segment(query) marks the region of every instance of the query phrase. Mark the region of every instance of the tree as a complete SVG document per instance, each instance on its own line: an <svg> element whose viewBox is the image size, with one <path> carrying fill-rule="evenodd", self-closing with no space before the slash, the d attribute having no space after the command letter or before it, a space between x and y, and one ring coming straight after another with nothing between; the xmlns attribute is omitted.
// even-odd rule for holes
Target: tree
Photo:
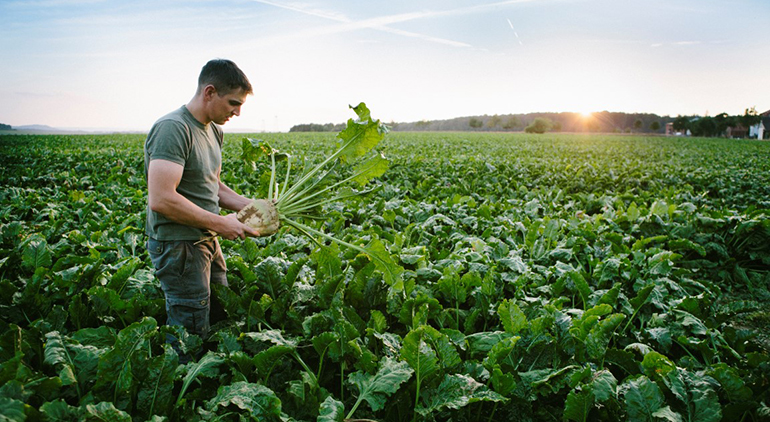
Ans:
<svg viewBox="0 0 770 422"><path fill-rule="evenodd" d="M640 119L636 119L633 125L634 130L638 130L637 131L642 128L643 124L642 120Z"/></svg>
<svg viewBox="0 0 770 422"><path fill-rule="evenodd" d="M501 124L502 119L497 115L492 115L487 121L486 126L491 129L493 129Z"/></svg>
<svg viewBox="0 0 770 422"><path fill-rule="evenodd" d="M690 129L695 136L712 137L718 134L717 129L717 124L714 118L706 116L699 119L691 125Z"/></svg>
<svg viewBox="0 0 770 422"><path fill-rule="evenodd" d="M430 126L431 122L426 120L423 120L416 122L416 124L415 124L418 129L423 130L427 129Z"/></svg>
<svg viewBox="0 0 770 422"><path fill-rule="evenodd" d="M521 123L518 117L514 116L510 116L502 125L503 129L510 130L521 126Z"/></svg>
<svg viewBox="0 0 770 422"><path fill-rule="evenodd" d="M725 113L721 113L713 117L716 127L715 132L719 135L724 135L728 127L736 126L737 122L737 117L730 116Z"/></svg>
<svg viewBox="0 0 770 422"><path fill-rule="evenodd" d="M746 129L757 124L761 121L761 117L754 106L749 109L746 109L743 116L738 116L737 119Z"/></svg>
<svg viewBox="0 0 770 422"><path fill-rule="evenodd" d="M0 123L0 130L13 130L12 126L10 125Z"/></svg>
<svg viewBox="0 0 770 422"><path fill-rule="evenodd" d="M534 120L530 125L525 128L525 133L537 133L541 134L546 132L552 128L552 122L550 119L538 117L534 119Z"/></svg>
<svg viewBox="0 0 770 422"><path fill-rule="evenodd" d="M649 127L651 131L656 132L661 128L661 125L659 121L655 121L651 122Z"/></svg>
<svg viewBox="0 0 770 422"><path fill-rule="evenodd" d="M483 122L481 120L474 117L471 117L469 121L469 126L474 129L478 129L482 127L483 126Z"/></svg>
<svg viewBox="0 0 770 422"><path fill-rule="evenodd" d="M673 129L680 132L684 133L685 131L689 129L690 123L689 119L684 116L679 116L674 120L673 125Z"/></svg>

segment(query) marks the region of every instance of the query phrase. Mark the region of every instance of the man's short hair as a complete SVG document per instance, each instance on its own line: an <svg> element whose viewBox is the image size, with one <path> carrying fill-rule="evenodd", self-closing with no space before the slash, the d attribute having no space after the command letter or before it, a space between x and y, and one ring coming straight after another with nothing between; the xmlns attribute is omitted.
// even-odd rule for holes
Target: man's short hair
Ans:
<svg viewBox="0 0 770 422"><path fill-rule="evenodd" d="M252 94L253 90L248 78L234 62L224 59L213 59L206 63L202 69L198 81L198 93L207 85L213 85L219 95L225 95L240 88L247 94Z"/></svg>

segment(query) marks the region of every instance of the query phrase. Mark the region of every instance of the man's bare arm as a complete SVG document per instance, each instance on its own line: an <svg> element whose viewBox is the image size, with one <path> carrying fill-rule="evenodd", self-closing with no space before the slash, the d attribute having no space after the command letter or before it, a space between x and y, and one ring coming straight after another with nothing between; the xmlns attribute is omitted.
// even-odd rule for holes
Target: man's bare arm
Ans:
<svg viewBox="0 0 770 422"><path fill-rule="evenodd" d="M226 239L244 238L248 236L259 236L258 232L237 220L235 214L230 214L226 216L221 216L207 211L199 207L180 194L176 190L181 180L183 172L183 166L167 160L156 159L150 162L148 170L148 191L150 209L161 214L175 222L203 229L213 230Z"/></svg>
<svg viewBox="0 0 770 422"><path fill-rule="evenodd" d="M222 208L234 211L239 211L253 201L237 193L220 181L219 184L219 204Z"/></svg>

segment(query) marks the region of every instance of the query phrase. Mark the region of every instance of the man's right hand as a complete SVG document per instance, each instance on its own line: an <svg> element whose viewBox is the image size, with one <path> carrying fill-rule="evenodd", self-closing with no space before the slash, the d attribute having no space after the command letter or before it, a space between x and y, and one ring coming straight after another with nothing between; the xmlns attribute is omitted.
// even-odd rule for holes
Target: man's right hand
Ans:
<svg viewBox="0 0 770 422"><path fill-rule="evenodd" d="M215 229L218 234L224 238L231 240L239 238L244 239L247 237L257 237L261 234L256 230L238 220L236 214L232 213L222 217L220 221L220 226Z"/></svg>

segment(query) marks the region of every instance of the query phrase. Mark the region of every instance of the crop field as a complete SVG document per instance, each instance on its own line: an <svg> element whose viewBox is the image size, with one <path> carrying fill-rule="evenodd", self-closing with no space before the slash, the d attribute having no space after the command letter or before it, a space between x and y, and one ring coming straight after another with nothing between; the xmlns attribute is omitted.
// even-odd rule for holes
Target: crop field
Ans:
<svg viewBox="0 0 770 422"><path fill-rule="evenodd" d="M392 162L386 173L372 182L377 191L328 206L326 221L305 223L355 245L377 243L378 253L399 269L397 279L386 278L369 255L324 241L322 247L289 226L270 237L221 242L228 263L228 285L212 291L228 313L206 340L165 324L165 301L145 248L146 185L143 172L143 135L0 135L0 420L7 421L431 421L768 421L770 412L770 143L719 139L596 135L390 132L378 147ZM227 134L222 181L248 197L267 196L270 163L259 163L253 173L240 161L242 135ZM311 165L335 148L334 134L254 134ZM182 350L200 357L182 366L165 336L180 336Z"/></svg>

